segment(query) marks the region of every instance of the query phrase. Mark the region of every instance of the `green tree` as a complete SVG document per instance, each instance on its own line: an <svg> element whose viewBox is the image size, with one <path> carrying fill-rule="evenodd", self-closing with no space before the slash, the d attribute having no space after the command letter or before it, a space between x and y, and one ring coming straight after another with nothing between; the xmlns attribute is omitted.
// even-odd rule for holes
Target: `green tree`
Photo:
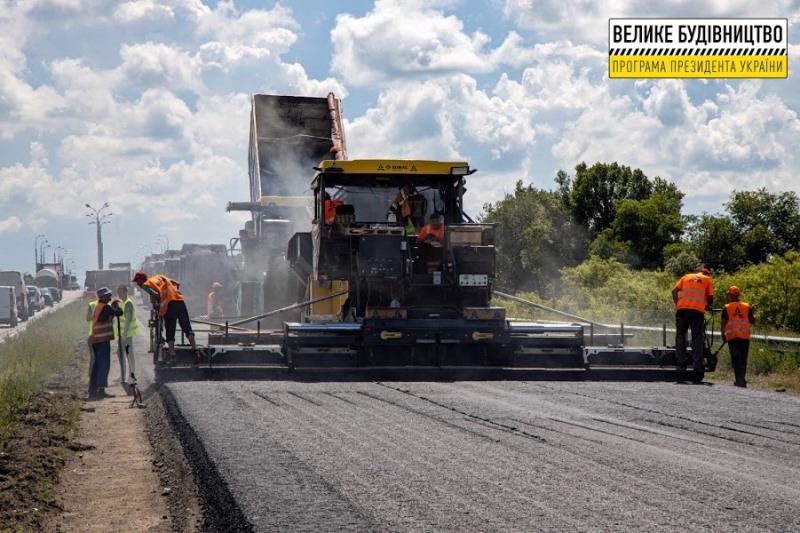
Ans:
<svg viewBox="0 0 800 533"><path fill-rule="evenodd" d="M694 219L688 231L689 239L702 264L714 270L722 270L728 272L734 272L745 264L745 250L739 234L730 218L725 216L704 214Z"/></svg>
<svg viewBox="0 0 800 533"><path fill-rule="evenodd" d="M568 205L576 221L581 224L595 237L606 228L610 227L616 216L618 202L622 200L644 200L652 194L653 186L641 170L615 164L596 163L589 169L583 161L575 167L576 173L571 183ZM564 175L559 174L556 179L563 192L569 182Z"/></svg>
<svg viewBox="0 0 800 533"><path fill-rule="evenodd" d="M580 225L574 223L569 212L564 206L558 192L539 190L529 185L525 187L519 180L513 194L494 204L486 204L480 221L499 225L496 235L497 263L497 275L500 286L529 291L551 292L557 287L561 268L578 264L586 257L586 236Z"/></svg>
<svg viewBox="0 0 800 533"><path fill-rule="evenodd" d="M681 217L682 195L674 186L656 178L656 191L648 198L640 200L622 200L618 203L616 216L611 227L616 241L629 243L629 256L626 262L634 267L653 269L663 267L664 261L663 251L665 247L679 241L683 228L683 221Z"/></svg>
<svg viewBox="0 0 800 533"><path fill-rule="evenodd" d="M754 191L734 191L729 202L725 204L737 232L740 236L747 263L756 264L765 261L772 255L783 255L790 250L800 250L800 200L794 192L785 192L777 194L769 193L764 187Z"/></svg>

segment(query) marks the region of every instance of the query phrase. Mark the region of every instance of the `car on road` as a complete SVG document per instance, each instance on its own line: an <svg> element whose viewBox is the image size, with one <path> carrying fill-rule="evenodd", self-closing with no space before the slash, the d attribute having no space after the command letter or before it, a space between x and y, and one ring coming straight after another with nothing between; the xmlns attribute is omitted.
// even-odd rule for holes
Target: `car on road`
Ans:
<svg viewBox="0 0 800 533"><path fill-rule="evenodd" d="M42 305L44 309L45 306L49 307L53 307L54 303L54 299L52 294L48 288L39 288L40 295L42 300Z"/></svg>
<svg viewBox="0 0 800 533"><path fill-rule="evenodd" d="M36 312L42 311L44 307L42 299L41 294L38 287L29 285L25 287L29 305L30 310L32 315Z"/></svg>
<svg viewBox="0 0 800 533"><path fill-rule="evenodd" d="M0 323L8 324L11 327L16 327L18 322L17 315L17 308L15 287L11 286L0 286Z"/></svg>
<svg viewBox="0 0 800 533"><path fill-rule="evenodd" d="M15 288L16 299L17 303L17 319L25 322L31 314L23 277L19 271L0 271L0 285L7 286L11 286Z"/></svg>

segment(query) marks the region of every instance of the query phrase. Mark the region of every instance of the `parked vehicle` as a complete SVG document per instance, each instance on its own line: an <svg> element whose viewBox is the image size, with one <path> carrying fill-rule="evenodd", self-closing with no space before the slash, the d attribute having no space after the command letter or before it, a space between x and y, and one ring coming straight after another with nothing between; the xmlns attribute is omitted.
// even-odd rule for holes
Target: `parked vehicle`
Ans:
<svg viewBox="0 0 800 533"><path fill-rule="evenodd" d="M0 285L5 286L12 286L15 290L17 310L17 316L18 320L25 321L31 316L28 299L26 295L26 289L23 276L19 271L0 271Z"/></svg>
<svg viewBox="0 0 800 533"><path fill-rule="evenodd" d="M42 304L43 308L46 306L51 308L54 304L54 300L53 295L48 288L39 288L40 293L42 300Z"/></svg>
<svg viewBox="0 0 800 533"><path fill-rule="evenodd" d="M30 285L25 287L28 298L29 307L31 310L31 314L41 311L45 308L42 299L41 294L38 287Z"/></svg>
<svg viewBox="0 0 800 533"><path fill-rule="evenodd" d="M14 286L0 286L0 323L7 324L13 327L17 327L17 315L16 292Z"/></svg>

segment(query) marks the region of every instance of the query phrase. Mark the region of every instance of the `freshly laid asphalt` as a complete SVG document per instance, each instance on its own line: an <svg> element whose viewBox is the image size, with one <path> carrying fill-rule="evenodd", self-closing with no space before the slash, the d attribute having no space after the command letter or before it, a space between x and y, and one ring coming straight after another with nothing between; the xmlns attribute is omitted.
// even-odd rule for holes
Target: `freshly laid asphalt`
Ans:
<svg viewBox="0 0 800 533"><path fill-rule="evenodd" d="M160 389L171 404L177 428L212 500L208 505L221 505L219 529L272 531L800 531L800 397L722 385L633 382L511 381L397 382L303 382L278 380L169 383Z"/></svg>

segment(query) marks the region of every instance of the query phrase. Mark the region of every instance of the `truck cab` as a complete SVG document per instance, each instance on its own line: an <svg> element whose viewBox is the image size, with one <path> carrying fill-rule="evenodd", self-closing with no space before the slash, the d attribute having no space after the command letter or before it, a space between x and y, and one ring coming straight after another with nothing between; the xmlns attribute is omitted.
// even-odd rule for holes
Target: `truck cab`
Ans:
<svg viewBox="0 0 800 533"><path fill-rule="evenodd" d="M308 236L298 235L290 244L289 256L298 277L306 277L311 285L307 294L311 298L322 296L326 287L336 290L348 289L348 295L341 301L341 309L329 308L327 313L317 313L312 309L310 315L338 313L357 319L365 316L368 309L393 308L409 315L436 315L461 316L465 307L488 306L495 267L494 229L491 225L477 224L464 214L463 203L465 177L475 172L466 162L446 162L419 160L363 160L343 161L325 160L317 168L311 184L315 199L312 229ZM422 242L417 237L433 217L440 217L444 227L444 240L438 243Z"/></svg>

